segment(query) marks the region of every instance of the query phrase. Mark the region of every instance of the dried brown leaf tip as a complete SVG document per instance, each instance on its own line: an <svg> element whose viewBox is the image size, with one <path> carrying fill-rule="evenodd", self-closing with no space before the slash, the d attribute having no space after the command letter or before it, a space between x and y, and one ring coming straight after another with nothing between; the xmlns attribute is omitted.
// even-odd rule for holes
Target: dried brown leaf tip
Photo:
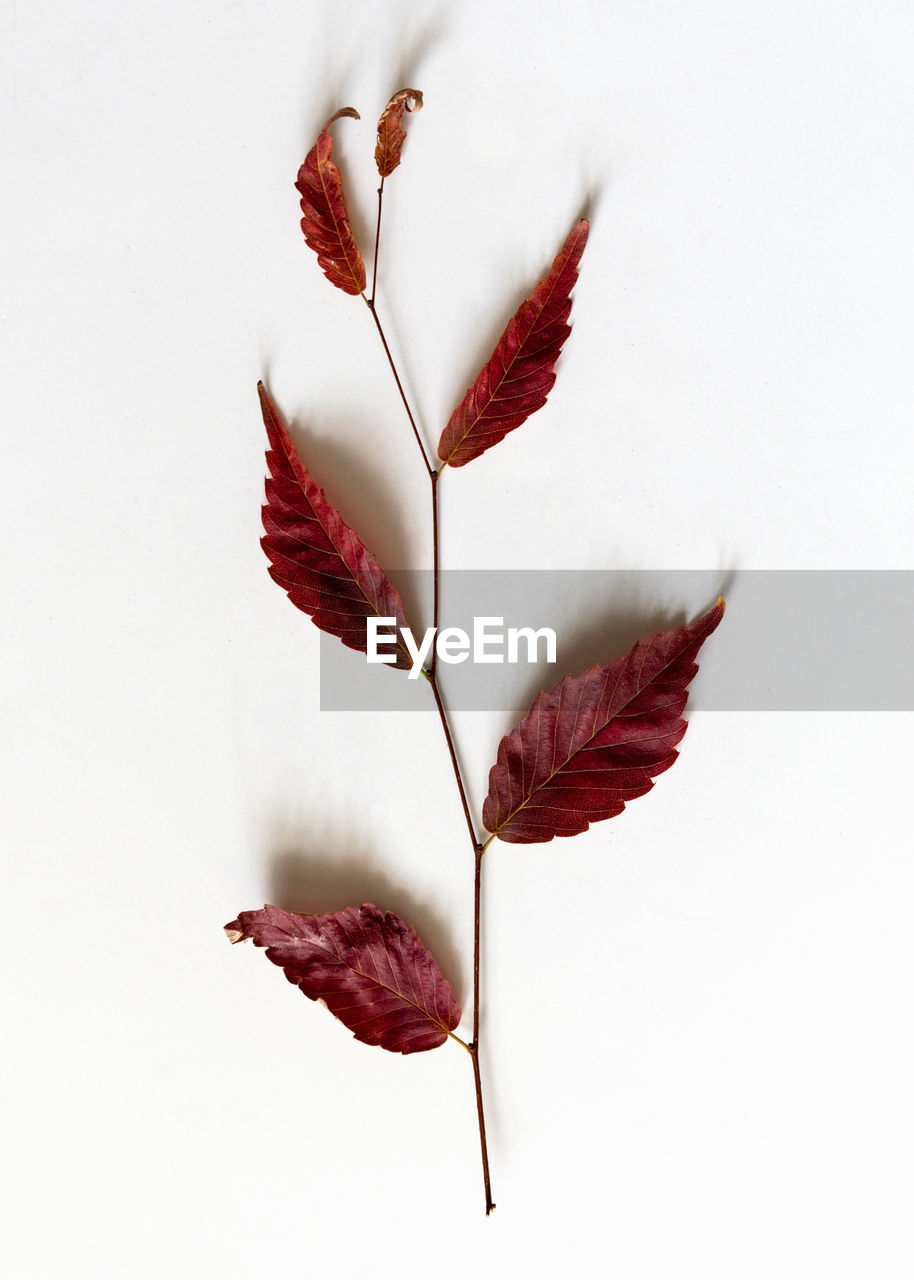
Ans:
<svg viewBox="0 0 914 1280"><path fill-rule="evenodd" d="M406 137L402 124L404 111L413 112L420 110L423 104L423 95L419 90L404 88L392 96L380 118L378 124L375 158L379 173L382 179L388 177L400 164L402 147Z"/></svg>

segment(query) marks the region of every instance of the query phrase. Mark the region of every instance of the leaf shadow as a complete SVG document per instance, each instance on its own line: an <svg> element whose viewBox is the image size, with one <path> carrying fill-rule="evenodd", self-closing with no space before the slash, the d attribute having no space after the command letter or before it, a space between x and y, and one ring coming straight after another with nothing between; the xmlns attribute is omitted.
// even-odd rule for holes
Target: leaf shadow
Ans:
<svg viewBox="0 0 914 1280"><path fill-rule="evenodd" d="M343 88L356 80L355 60L350 58L344 70L342 66L334 73L330 71L323 81L324 91L317 106L312 84L306 85L303 90L300 115L301 159L299 163L303 162L310 148L314 146L323 127L337 111L344 107L351 106L358 110L357 104L349 101L348 89ZM330 127L334 146L333 162L338 164L340 153L345 156L348 147L347 136L351 131L344 127L350 121L343 121L344 129L337 131L335 126ZM344 191L346 188L346 176L344 171L343 176Z"/></svg>
<svg viewBox="0 0 914 1280"><path fill-rule="evenodd" d="M503 305L485 309L485 320L477 324L471 334L467 334L461 349L475 354L467 357L465 367L468 372L463 381L456 375L453 380L453 394L450 402L455 407L460 404L464 395L492 355L497 344L514 315L549 271L555 256L561 249L564 238L558 238L551 255L526 282L520 281L506 298ZM565 236L573 225L582 218L592 222L592 212L599 195L599 186L591 184L584 191L578 203L576 214L568 220ZM569 324L574 325L574 303Z"/></svg>
<svg viewBox="0 0 914 1280"><path fill-rule="evenodd" d="M267 854L269 891L273 904L301 914L320 914L370 902L386 911L393 911L414 928L453 987L459 1003L465 1004L467 985L463 961L452 936L450 922L407 886L400 876L382 865L362 832L338 818L332 822L327 818L313 821L308 829L275 820Z"/></svg>
<svg viewBox="0 0 914 1280"><path fill-rule="evenodd" d="M360 61L357 44L339 39L339 19L333 8L329 6L315 14L315 22L309 25L308 43L311 51L320 48L319 63L321 69L320 84L324 95L318 100L314 79L304 80L302 87L300 127L304 138L308 138L306 150L315 142L325 122L340 108L347 105L359 106L348 101L348 86L358 82Z"/></svg>
<svg viewBox="0 0 914 1280"><path fill-rule="evenodd" d="M443 40L452 24L451 6L442 5L438 11L425 16L424 25L416 25L405 42L398 33L397 51L399 55L387 100L402 88L413 87L423 91L423 86L414 82L422 78L421 67L431 49Z"/></svg>
<svg viewBox="0 0 914 1280"><path fill-rule="evenodd" d="M582 183L582 190L578 206L577 219L584 219L593 224L603 200L605 180L601 178L586 181Z"/></svg>
<svg viewBox="0 0 914 1280"><path fill-rule="evenodd" d="M739 570L734 568L722 569L722 576L720 581L718 594L723 598L725 602L729 600L733 592L734 587L739 580L741 575Z"/></svg>
<svg viewBox="0 0 914 1280"><path fill-rule="evenodd" d="M286 419L289 432L301 460L346 522L376 557L385 573L396 575L408 618L421 617L421 583L411 574L398 575L398 571L410 565L411 545L401 513L402 503L389 475L375 467L367 456L349 444L351 414L330 405L321 409L320 432L303 426L297 417Z"/></svg>
<svg viewBox="0 0 914 1280"><path fill-rule="evenodd" d="M697 611L685 605L677 606L646 599L637 579L635 583L626 587L627 598L619 605L614 605L563 633L555 664L551 665L544 681L544 668L538 668L525 693L514 700L509 719L511 729L525 716L538 693L551 688L566 676L576 676L594 665L604 666L628 653L636 643L659 631L668 630L700 615L703 609ZM727 574L726 581L732 580L732 574ZM631 599L633 593L642 599Z"/></svg>

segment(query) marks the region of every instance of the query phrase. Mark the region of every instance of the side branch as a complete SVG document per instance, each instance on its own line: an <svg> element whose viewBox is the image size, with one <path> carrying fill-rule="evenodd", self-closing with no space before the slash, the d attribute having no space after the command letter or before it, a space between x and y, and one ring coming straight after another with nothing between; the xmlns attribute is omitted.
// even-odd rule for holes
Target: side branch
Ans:
<svg viewBox="0 0 914 1280"><path fill-rule="evenodd" d="M435 474L430 462L407 399L377 312L374 299L369 300L363 293L362 295L372 316L379 335L399 393L410 423L415 438L420 450L427 473L431 477Z"/></svg>
<svg viewBox="0 0 914 1280"><path fill-rule="evenodd" d="M438 509L438 486L439 472L434 470L430 472L432 504L433 558L433 614L432 623L434 630L434 634L437 640L439 621L439 532ZM433 646L429 664L429 672L434 677L436 671L437 655L437 647Z"/></svg>
<svg viewBox="0 0 914 1280"><path fill-rule="evenodd" d="M369 301L369 306L373 307L376 297L379 248L380 236L384 179L382 175L378 192L378 209L373 264L371 297Z"/></svg>

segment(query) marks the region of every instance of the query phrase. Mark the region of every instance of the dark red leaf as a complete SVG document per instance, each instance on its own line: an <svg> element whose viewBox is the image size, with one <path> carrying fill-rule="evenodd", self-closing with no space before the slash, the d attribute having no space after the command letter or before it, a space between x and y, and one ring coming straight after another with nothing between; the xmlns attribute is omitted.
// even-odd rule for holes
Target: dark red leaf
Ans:
<svg viewBox="0 0 914 1280"><path fill-rule="evenodd" d="M555 381L554 365L571 328L567 322L571 307L570 294L578 275L577 269L589 232L589 222L581 220L573 227L547 275L513 316L490 358L449 420L438 445L438 457L453 467L461 467L490 448L544 404Z"/></svg>
<svg viewBox="0 0 914 1280"><path fill-rule="evenodd" d="M400 595L356 533L347 526L297 456L293 443L263 382L257 384L270 447L265 457L272 477L266 480L267 501L261 512L266 535L260 542L271 563L269 572L296 606L308 614L320 629L339 637L349 648L367 652L367 619L372 616L397 618L397 648L387 647L385 651L396 655L395 667L409 671L413 662L398 633L407 623Z"/></svg>
<svg viewBox="0 0 914 1280"><path fill-rule="evenodd" d="M337 119L344 116L360 119L354 108L343 108L329 120L300 168L295 185L301 196L302 228L306 242L318 255L319 263L329 281L350 295L358 295L364 290L366 282L365 266L351 230L339 169L331 160L332 142L328 127Z"/></svg>
<svg viewBox="0 0 914 1280"><path fill-rule="evenodd" d="M437 1048L458 1025L462 1014L451 988L415 931L394 913L384 913L371 903L323 915L299 915L268 905L262 910L243 912L224 928L231 942L251 939L310 999L324 1001L328 1009L354 1033L356 1040L405 1054Z"/></svg>
<svg viewBox="0 0 914 1280"><path fill-rule="evenodd" d="M484 826L504 841L518 843L544 842L585 831L591 822L619 815L628 801L651 790L653 778L670 767L679 753L674 749L685 733L684 711L688 686L697 671L696 655L707 637L716 629L725 611L722 599L708 613L691 624L655 634L635 645L630 654L604 667L595 666L577 677L566 677L550 691L537 695L527 716L500 744L483 811Z"/></svg>
<svg viewBox="0 0 914 1280"><path fill-rule="evenodd" d="M406 136L402 121L404 111L413 112L420 110L423 104L422 92L407 88L399 91L390 100L380 118L378 125L375 158L379 173L382 179L388 177L400 164L402 147Z"/></svg>

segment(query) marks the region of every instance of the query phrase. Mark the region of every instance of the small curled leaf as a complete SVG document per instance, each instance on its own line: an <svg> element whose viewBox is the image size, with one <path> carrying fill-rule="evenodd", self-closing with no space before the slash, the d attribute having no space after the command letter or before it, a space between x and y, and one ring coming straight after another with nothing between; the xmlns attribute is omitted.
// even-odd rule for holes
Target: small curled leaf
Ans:
<svg viewBox="0 0 914 1280"><path fill-rule="evenodd" d="M381 179L388 177L400 164L402 147L406 137L402 124L403 112L418 112L423 106L423 94L415 89L405 88L393 95L381 116L378 123L375 159Z"/></svg>
<svg viewBox="0 0 914 1280"><path fill-rule="evenodd" d="M329 130L331 124L340 117L360 118L354 108L345 107L330 118L300 168L295 185L301 196L301 226L307 243L318 256L319 264L330 282L350 295L362 294L366 283L365 267L350 226L349 217L339 169L331 160L332 140Z"/></svg>
<svg viewBox="0 0 914 1280"><path fill-rule="evenodd" d="M356 1040L404 1054L437 1048L460 1023L461 1011L451 987L414 929L392 912L383 912L371 903L323 915L300 915L267 904L262 910L243 912L224 928L231 943L248 940L266 949L267 958L284 970L286 978L312 1000L322 1000L331 1013L353 1031Z"/></svg>

